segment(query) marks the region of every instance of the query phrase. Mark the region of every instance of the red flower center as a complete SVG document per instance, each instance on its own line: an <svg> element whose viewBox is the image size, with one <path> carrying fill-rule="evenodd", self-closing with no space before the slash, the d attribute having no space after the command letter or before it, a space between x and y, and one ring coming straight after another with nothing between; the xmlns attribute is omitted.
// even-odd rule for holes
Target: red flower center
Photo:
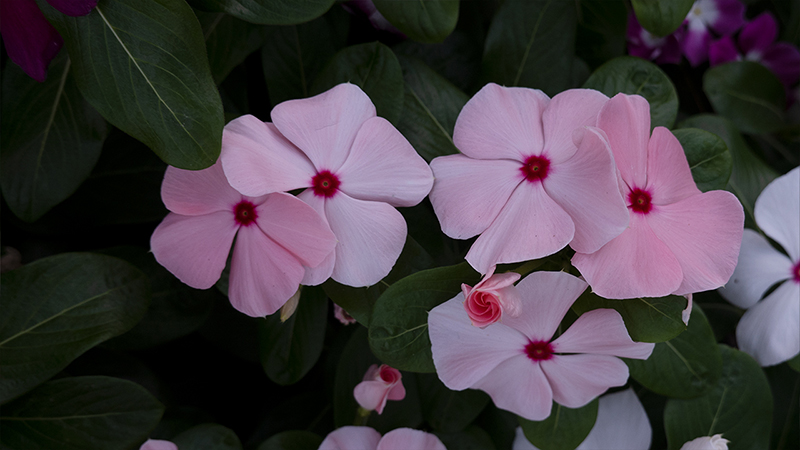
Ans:
<svg viewBox="0 0 800 450"><path fill-rule="evenodd" d="M327 170L324 170L317 173L312 179L312 188L315 194L315 195L328 198L332 197L337 192L340 185L340 181L336 175Z"/></svg>
<svg viewBox="0 0 800 450"><path fill-rule="evenodd" d="M792 272L793 278L796 283L800 284L800 259L795 265Z"/></svg>
<svg viewBox="0 0 800 450"><path fill-rule="evenodd" d="M390 367L384 364L385 365L381 365L379 373L381 380L386 383L389 384L396 382L398 379L398 375L397 371Z"/></svg>
<svg viewBox="0 0 800 450"><path fill-rule="evenodd" d="M523 165L520 169L527 181L532 182L543 181L549 173L550 160L543 156L532 155L526 159Z"/></svg>
<svg viewBox="0 0 800 450"><path fill-rule="evenodd" d="M258 216L254 204L246 200L242 200L234 206L234 211L235 219L236 223L242 226L248 226L256 220Z"/></svg>
<svg viewBox="0 0 800 450"><path fill-rule="evenodd" d="M554 352L552 346L549 342L543 341L531 341L525 346L525 351L527 355L531 360L536 361L548 360L552 358Z"/></svg>
<svg viewBox="0 0 800 450"><path fill-rule="evenodd" d="M629 203L629 208L639 213L646 214L650 212L652 208L651 199L651 195L647 191L637 188L630 192L628 197Z"/></svg>

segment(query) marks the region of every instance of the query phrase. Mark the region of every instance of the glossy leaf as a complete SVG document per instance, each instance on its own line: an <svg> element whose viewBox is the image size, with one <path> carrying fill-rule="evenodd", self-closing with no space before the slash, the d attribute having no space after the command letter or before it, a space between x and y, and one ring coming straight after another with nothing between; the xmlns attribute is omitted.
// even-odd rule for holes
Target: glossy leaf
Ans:
<svg viewBox="0 0 800 450"><path fill-rule="evenodd" d="M643 96L650 103L651 129L657 126L672 128L678 111L678 98L674 85L666 74L657 66L652 63L639 58L628 56L624 56L610 60L595 70L582 87L597 90L611 97L621 92L630 95L635 94Z"/></svg>
<svg viewBox="0 0 800 450"><path fill-rule="evenodd" d="M257 450L311 450L318 449L322 442L323 438L313 432L307 431L293 430L291 431L285 431L272 436L260 445Z"/></svg>
<svg viewBox="0 0 800 450"><path fill-rule="evenodd" d="M191 0L192 5L202 10L220 12L225 12L233 16L248 22L259 24L280 25L288 25L297 24L309 21L324 14L333 5L335 0Z"/></svg>
<svg viewBox="0 0 800 450"><path fill-rule="evenodd" d="M519 417L518 419L526 438L538 448L557 450L574 450L586 438L596 422L598 407L598 400L596 399L581 408L571 409L557 403L553 403L552 411L549 417L542 421L532 421Z"/></svg>
<svg viewBox="0 0 800 450"><path fill-rule="evenodd" d="M242 446L240 441L236 434L231 430L221 425L215 424L203 424L191 428L183 432L171 440L181 450L241 450Z"/></svg>
<svg viewBox="0 0 800 450"><path fill-rule="evenodd" d="M436 43L441 42L454 30L458 20L459 0L429 0L407 1L385 0L374 0L374 4L378 11L393 25L413 40L425 43Z"/></svg>
<svg viewBox="0 0 800 450"><path fill-rule="evenodd" d="M190 7L183 0L104 0L85 17L71 17L60 13L43 0L38 5L64 39L66 48L72 60L74 78L85 99L114 125L147 145L168 164L186 169L201 169L209 166L217 160L220 150L223 118L221 101L210 72L201 28Z"/></svg>
<svg viewBox="0 0 800 450"><path fill-rule="evenodd" d="M59 372L73 360L95 345L130 329L145 315L150 299L149 284L145 275L130 264L113 257L87 253L68 253L42 259L3 275L0 298L0 368L3 375L0 379L0 404L15 398Z"/></svg>
<svg viewBox="0 0 800 450"><path fill-rule="evenodd" d="M458 88L464 90L468 90L477 83L481 64L483 42L474 35L461 30L456 30L442 42L438 44L424 44L410 40L406 40L393 46L393 50L398 56L403 55L419 59Z"/></svg>
<svg viewBox="0 0 800 450"><path fill-rule="evenodd" d="M35 221L54 206L69 197L87 177L97 161L107 132L105 120L85 101L71 76L71 60L63 53L49 66L49 76L43 84L28 77L16 64L7 64L3 74L2 105L2 138L0 144L0 171L3 196L11 209L17 217L30 222Z"/></svg>
<svg viewBox="0 0 800 450"><path fill-rule="evenodd" d="M0 448L11 450L102 450L129 449L145 441L151 431L158 423L164 410L164 406L138 384L122 379L98 376L88 376L59 379L47 382L23 397L3 407L0 425L3 431L0 435Z"/></svg>
<svg viewBox="0 0 800 450"><path fill-rule="evenodd" d="M455 433L466 429L476 418L490 401L489 396L481 391L470 389L455 391L448 389L438 378L435 374L416 374L420 391L420 398L424 417L427 422L434 430L446 433Z"/></svg>
<svg viewBox="0 0 800 450"><path fill-rule="evenodd" d="M234 68L243 62L247 56L262 47L266 38L266 31L265 27L252 24L222 13L207 13L195 11L203 31L212 77L216 84L220 84Z"/></svg>
<svg viewBox="0 0 800 450"><path fill-rule="evenodd" d="M674 0L666 2L655 0L631 0L636 17L643 28L656 36L665 36L673 32L681 26L688 14L694 4L694 0Z"/></svg>
<svg viewBox="0 0 800 450"><path fill-rule="evenodd" d="M725 142L719 137L702 129L690 128L673 131L673 133L679 141L686 155L695 182L700 190L704 192L725 188L731 175L732 165L731 155Z"/></svg>

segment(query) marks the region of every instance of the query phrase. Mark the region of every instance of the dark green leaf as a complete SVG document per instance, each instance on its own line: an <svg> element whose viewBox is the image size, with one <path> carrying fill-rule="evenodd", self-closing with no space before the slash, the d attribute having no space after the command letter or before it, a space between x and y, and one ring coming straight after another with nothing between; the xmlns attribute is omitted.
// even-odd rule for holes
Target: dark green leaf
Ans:
<svg viewBox="0 0 800 450"><path fill-rule="evenodd" d="M93 376L68 378L49 381L23 397L3 407L0 423L3 431L0 435L0 448L11 450L109 450L133 448L143 442L160 420L164 407L142 387L130 381L107 377Z"/></svg>
<svg viewBox="0 0 800 450"><path fill-rule="evenodd" d="M454 433L464 430L481 412L488 403L490 399L488 395L481 391L469 389L461 391L453 391L444 386L436 374L416 374L420 391L420 398L425 420L435 430L447 433Z"/></svg>
<svg viewBox="0 0 800 450"><path fill-rule="evenodd" d="M580 2L580 13L578 17L578 26L576 40L576 54L594 68L606 61L625 54L628 10L623 0L585 0Z"/></svg>
<svg viewBox="0 0 800 450"><path fill-rule="evenodd" d="M369 330L370 347L375 355L384 362L395 368L415 372L434 372L427 321L429 311L440 304L456 296L460 291L461 283L474 284L481 278L467 262L456 265L431 269L418 272L395 283L380 296L374 306L372 319Z"/></svg>
<svg viewBox="0 0 800 450"><path fill-rule="evenodd" d="M733 62L710 68L703 76L703 89L716 112L732 121L742 132L755 134L772 132L783 126L784 118L785 92L783 86L774 74L761 64L747 61Z"/></svg>
<svg viewBox="0 0 800 450"><path fill-rule="evenodd" d="M786 364L779 364L774 366L764 368L771 390L774 403L771 438L771 447L780 450L788 450L800 444L800 416L800 375Z"/></svg>
<svg viewBox="0 0 800 450"><path fill-rule="evenodd" d="M324 14L333 5L335 0L191 0L192 5L203 10L221 12L225 12L235 17L251 23L275 25L288 25L297 24L309 21Z"/></svg>
<svg viewBox="0 0 800 450"><path fill-rule="evenodd" d="M793 369L798 372L800 372L800 353L796 356L788 361L788 365Z"/></svg>
<svg viewBox="0 0 800 450"><path fill-rule="evenodd" d="M261 444L257 450L317 450L322 442L322 438L313 432L307 431L291 430L293 431L287 431L274 435Z"/></svg>
<svg viewBox="0 0 800 450"><path fill-rule="evenodd" d="M747 354L723 345L719 345L722 356L722 375L710 391L701 397L687 400L679 399L668 399L664 414L664 423L670 449L677 450L686 442L697 437L718 434L731 441L728 448L732 450L757 450L769 448L770 427L772 420L772 397L767 379L759 365Z"/></svg>
<svg viewBox="0 0 800 450"><path fill-rule="evenodd" d="M223 121L222 105L210 72L201 28L190 7L183 0L104 0L86 17L69 17L57 11L45 1L39 0L39 6L64 39L66 47L72 60L74 78L85 99L114 125L147 145L168 164L186 169L201 169L209 166L217 160L220 150Z"/></svg>
<svg viewBox="0 0 800 450"><path fill-rule="evenodd" d="M554 402L550 416L543 421L530 421L520 417L519 421L526 438L538 448L556 450L574 450L586 438L596 422L598 407L598 400L596 399L585 406L575 409L568 408Z"/></svg>
<svg viewBox="0 0 800 450"><path fill-rule="evenodd" d="M242 446L238 437L233 431L223 426L216 424L202 424L183 432L171 440L181 450L241 450Z"/></svg>
<svg viewBox="0 0 800 450"><path fill-rule="evenodd" d="M482 71L485 80L508 86L519 86L540 89L550 96L571 87L571 77L575 46L575 34L577 19L577 10L574 2L554 0L506 0L493 19L488 32L485 45Z"/></svg>
<svg viewBox="0 0 800 450"><path fill-rule="evenodd" d="M722 371L722 360L711 328L701 309L694 305L687 330L669 341L657 343L651 356L646 360L625 360L629 367L632 378L653 392L670 397L679 398L693 398L704 394L713 389Z"/></svg>
<svg viewBox="0 0 800 450"><path fill-rule="evenodd" d="M87 253L68 253L42 259L3 275L0 298L0 364L0 404L13 399L53 376L84 352L109 338L123 333L135 325L146 313L150 297L149 284L145 275L130 264L113 257Z"/></svg>
<svg viewBox="0 0 800 450"><path fill-rule="evenodd" d="M637 18L642 27L651 33L656 36L665 36L677 30L683 23L692 7L694 0L672 0L667 2L655 0L631 0L632 5Z"/></svg>
<svg viewBox="0 0 800 450"><path fill-rule="evenodd" d="M264 27L251 24L222 13L206 13L195 11L202 28L207 50L209 63L213 80L217 84L221 83L232 70L244 61L246 57L258 49L264 44L266 37L266 31Z"/></svg>
<svg viewBox="0 0 800 450"><path fill-rule="evenodd" d="M611 97L619 93L642 95L650 104L651 129L657 126L672 128L678 111L678 98L674 85L666 74L654 64L639 58L627 56L622 56L609 61L595 70L586 82L583 87L597 90Z"/></svg>
<svg viewBox="0 0 800 450"><path fill-rule="evenodd" d="M49 66L49 76L43 84L30 78L16 64L7 64L3 74L2 105L2 141L0 145L0 173L2 177L2 193L9 206L16 216L26 221L33 221L71 195L86 178L98 160L107 131L105 121L83 98L70 75L71 61L64 53Z"/></svg>
<svg viewBox="0 0 800 450"><path fill-rule="evenodd" d="M495 446L489 434L481 428L475 425L471 425L464 430L457 432L436 432L434 433L448 449L467 450L495 450Z"/></svg>
<svg viewBox="0 0 800 450"><path fill-rule="evenodd" d="M481 63L483 43L472 34L457 29L440 44L424 44L408 40L401 42L391 48L398 56L403 55L413 57L422 61L428 66L460 89L466 90L477 84Z"/></svg>
<svg viewBox="0 0 800 450"><path fill-rule="evenodd" d="M436 43L441 42L454 30L458 20L459 6L459 0L429 0L407 1L385 0L374 0L374 4L378 11L393 25L413 40L425 43Z"/></svg>
<svg viewBox="0 0 800 450"><path fill-rule="evenodd" d="M685 153L695 182L701 191L706 192L711 190L724 189L728 182L732 169L732 162L730 153L724 141L714 134L700 129L690 128L673 131L673 133L679 141Z"/></svg>

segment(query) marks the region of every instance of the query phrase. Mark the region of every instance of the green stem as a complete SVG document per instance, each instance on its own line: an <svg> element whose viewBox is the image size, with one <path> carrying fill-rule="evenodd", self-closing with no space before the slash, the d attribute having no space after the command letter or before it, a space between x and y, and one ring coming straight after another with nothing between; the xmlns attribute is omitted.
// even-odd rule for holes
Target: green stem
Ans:
<svg viewBox="0 0 800 450"><path fill-rule="evenodd" d="M372 411L364 409L363 407L359 407L357 411L356 417L354 421L354 426L365 426Z"/></svg>

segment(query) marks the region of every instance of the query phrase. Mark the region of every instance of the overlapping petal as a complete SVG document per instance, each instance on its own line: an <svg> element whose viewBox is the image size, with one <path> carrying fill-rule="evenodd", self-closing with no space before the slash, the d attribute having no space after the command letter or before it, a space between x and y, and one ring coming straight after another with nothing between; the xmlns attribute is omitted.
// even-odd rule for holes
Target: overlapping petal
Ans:
<svg viewBox="0 0 800 450"><path fill-rule="evenodd" d="M312 286L318 285L326 281L331 276L336 260L336 246L334 250L329 253L322 263L314 267L306 267L304 276L300 284ZM313 208L322 219L325 224L329 224L325 215L325 198L315 195L311 189L307 189L299 194L298 198Z"/></svg>
<svg viewBox="0 0 800 450"><path fill-rule="evenodd" d="M765 188L756 201L755 206L755 216L758 226L771 238L778 242L789 255L790 259L795 262L800 261L800 167L792 170L785 175L776 179Z"/></svg>
<svg viewBox="0 0 800 450"><path fill-rule="evenodd" d="M589 354L576 354L574 355L554 355L551 359L540 362L542 370L546 376L553 393L553 398L557 403L570 408L582 407L611 387L624 385L628 379L629 373L627 365L620 359L612 356Z"/></svg>
<svg viewBox="0 0 800 450"><path fill-rule="evenodd" d="M562 334L551 343L555 353L588 353L600 355L607 355L638 359L647 359L653 351L654 344L634 342L629 335L621 315L613 309L598 309L584 313Z"/></svg>
<svg viewBox="0 0 800 450"><path fill-rule="evenodd" d="M346 426L337 429L327 435L320 445L319 450L376 450L381 437L380 433L371 427L359 426Z"/></svg>
<svg viewBox="0 0 800 450"><path fill-rule="evenodd" d="M790 281L782 283L778 288L765 298L745 312L737 326L736 333L737 341L741 350L751 355L762 366L771 366L789 360L800 352L800 283Z"/></svg>
<svg viewBox="0 0 800 450"><path fill-rule="evenodd" d="M376 450L407 450L411 449L426 450L448 450L436 435L418 430L407 428L398 428L387 433L380 441L377 446Z"/></svg>
<svg viewBox="0 0 800 450"><path fill-rule="evenodd" d="M242 199L242 195L230 186L224 174L222 164L218 161L213 165L200 171L191 171L168 166L161 187L161 197L166 207L171 211L178 214L192 216L203 215L218 211L226 211L233 212L233 207Z"/></svg>
<svg viewBox="0 0 800 450"><path fill-rule="evenodd" d="M471 387L483 390L488 393L497 407L510 411L529 420L543 420L549 416L552 408L553 392L540 364L535 363L522 353L504 361Z"/></svg>
<svg viewBox="0 0 800 450"><path fill-rule="evenodd" d="M684 38L681 44L684 54L692 66L696 66L704 62L708 56L708 50L711 39L711 36L704 23L698 20L689 22Z"/></svg>
<svg viewBox="0 0 800 450"><path fill-rule="evenodd" d="M757 51L762 54L777 38L777 24L774 18L769 12L764 12L752 20L744 27L739 35L738 41L742 51L746 54L752 51Z"/></svg>
<svg viewBox="0 0 800 450"><path fill-rule="evenodd" d="M63 39L40 11L35 1L27 0L3 0L0 4L0 27L4 44L10 59L24 70L26 74L37 81L44 82L47 75L47 69L50 62L58 53L63 44Z"/></svg>
<svg viewBox="0 0 800 450"><path fill-rule="evenodd" d="M575 130L587 126L595 126L597 122L597 116L601 108L608 100L607 96L598 91L590 89L570 89L553 96L542 115L544 143L548 155L551 159L551 164L559 164L566 161L574 155L577 150L576 145L573 141L573 134Z"/></svg>
<svg viewBox="0 0 800 450"><path fill-rule="evenodd" d="M695 183L684 151L680 143L674 135L665 127L655 127L647 147L647 181L646 188L652 195L652 203L656 205L663 205L670 204L701 193Z"/></svg>
<svg viewBox="0 0 800 450"><path fill-rule="evenodd" d="M650 108L648 102L643 97L636 95L627 95L620 93L615 96L606 103L601 110L598 117L598 125L605 133L613 153L614 159L622 179L630 187L642 187L646 185L647 179L647 150L650 137Z"/></svg>
<svg viewBox="0 0 800 450"><path fill-rule="evenodd" d="M597 421L585 440L575 450L597 450L604 449L627 450L640 450L649 448L652 440L652 428L645 410L632 388L605 395L599 399Z"/></svg>

